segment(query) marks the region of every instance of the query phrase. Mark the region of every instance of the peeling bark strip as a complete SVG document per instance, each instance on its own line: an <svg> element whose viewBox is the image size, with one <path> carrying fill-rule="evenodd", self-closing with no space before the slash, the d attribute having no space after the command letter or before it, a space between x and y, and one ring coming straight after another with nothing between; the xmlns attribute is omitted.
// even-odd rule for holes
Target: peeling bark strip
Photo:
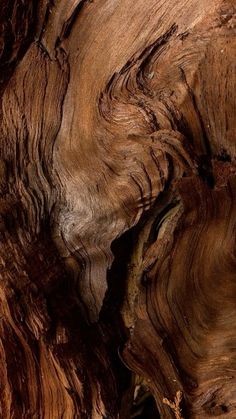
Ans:
<svg viewBox="0 0 236 419"><path fill-rule="evenodd" d="M0 418L5 419L69 419L192 418L236 418L236 355L235 320L236 316L235 249L236 214L236 117L236 7L231 0L148 0L73 0L5 1L0 1L0 93L1 97L0 166Z"/></svg>

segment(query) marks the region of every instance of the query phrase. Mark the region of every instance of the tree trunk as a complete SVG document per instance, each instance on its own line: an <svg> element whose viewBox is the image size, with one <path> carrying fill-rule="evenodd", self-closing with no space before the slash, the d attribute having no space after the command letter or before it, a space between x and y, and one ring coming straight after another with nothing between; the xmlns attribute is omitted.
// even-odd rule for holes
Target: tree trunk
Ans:
<svg viewBox="0 0 236 419"><path fill-rule="evenodd" d="M0 413L2 419L143 418L236 418L236 339L235 328L236 308L235 255L236 207L236 93L236 6L232 0L119 0L2 0L0 12L1 118L0 153Z"/></svg>

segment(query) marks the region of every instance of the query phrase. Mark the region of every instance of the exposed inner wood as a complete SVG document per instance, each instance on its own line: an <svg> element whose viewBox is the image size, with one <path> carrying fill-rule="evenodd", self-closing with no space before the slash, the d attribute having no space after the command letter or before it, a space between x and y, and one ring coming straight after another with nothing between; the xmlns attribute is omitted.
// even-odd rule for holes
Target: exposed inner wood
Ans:
<svg viewBox="0 0 236 419"><path fill-rule="evenodd" d="M2 0L0 11L0 243L0 417L4 419L37 418L125 419L158 416L162 418L236 418L236 281L235 237L236 225L236 4L229 0L119 0L38 0Z"/></svg>

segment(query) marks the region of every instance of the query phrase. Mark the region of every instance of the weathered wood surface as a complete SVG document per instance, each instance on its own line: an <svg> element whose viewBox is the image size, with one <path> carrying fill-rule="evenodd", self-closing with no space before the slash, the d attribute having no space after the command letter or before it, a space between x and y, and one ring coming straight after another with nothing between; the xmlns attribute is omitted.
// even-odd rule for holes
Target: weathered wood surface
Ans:
<svg viewBox="0 0 236 419"><path fill-rule="evenodd" d="M0 74L1 112L0 148L0 390L0 414L2 419L113 418L127 419L135 416L134 404L146 419L158 416L153 407L149 412L140 400L143 392L154 396L161 418L236 418L236 278L235 274L236 186L236 6L234 0L92 0L0 0Z"/></svg>

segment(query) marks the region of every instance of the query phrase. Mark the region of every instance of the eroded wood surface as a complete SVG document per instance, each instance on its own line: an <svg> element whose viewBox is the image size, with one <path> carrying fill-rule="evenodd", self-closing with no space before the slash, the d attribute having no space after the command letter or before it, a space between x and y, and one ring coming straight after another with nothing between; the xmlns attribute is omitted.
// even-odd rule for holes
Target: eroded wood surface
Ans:
<svg viewBox="0 0 236 419"><path fill-rule="evenodd" d="M3 419L38 418L115 418L126 419L135 417L134 404L138 405L141 392L154 395L161 418L236 418L236 348L235 325L236 308L235 257L236 168L235 163L236 7L234 1L224 0L148 0L72 0L38 1L2 0L0 13L1 119L0 150L0 315L0 414Z"/></svg>

